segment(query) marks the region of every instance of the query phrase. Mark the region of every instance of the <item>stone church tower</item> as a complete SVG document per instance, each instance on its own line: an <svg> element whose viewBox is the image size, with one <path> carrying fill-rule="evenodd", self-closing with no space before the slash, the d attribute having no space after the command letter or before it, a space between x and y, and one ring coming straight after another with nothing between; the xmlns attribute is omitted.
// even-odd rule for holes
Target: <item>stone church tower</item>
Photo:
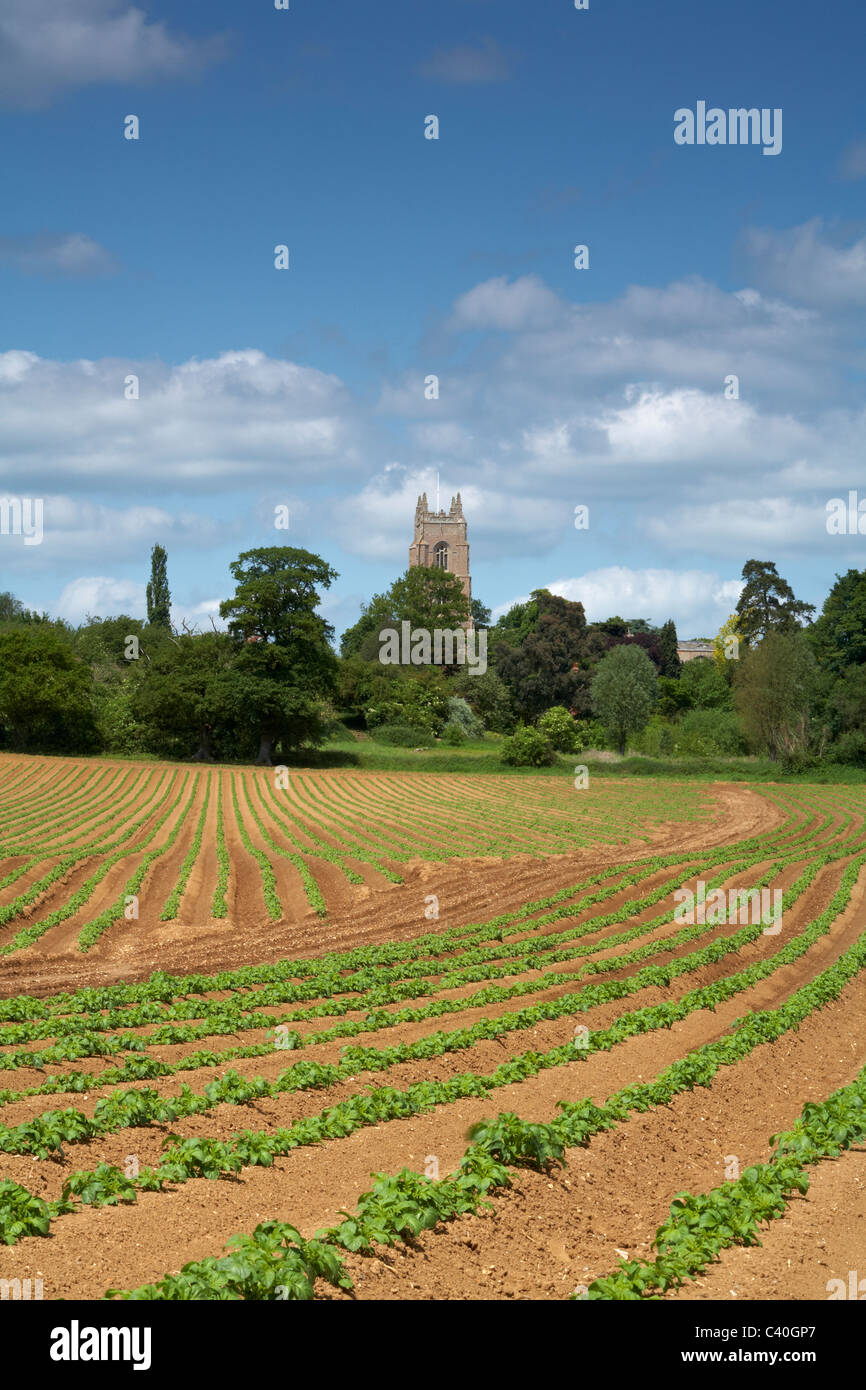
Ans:
<svg viewBox="0 0 866 1390"><path fill-rule="evenodd" d="M409 550L409 567L432 566L446 569L460 579L467 599L471 601L471 584L467 535L467 523L463 512L460 492L452 499L449 512L443 510L434 512L429 509L426 492L418 498L415 515L413 542ZM471 617L467 627L472 627Z"/></svg>

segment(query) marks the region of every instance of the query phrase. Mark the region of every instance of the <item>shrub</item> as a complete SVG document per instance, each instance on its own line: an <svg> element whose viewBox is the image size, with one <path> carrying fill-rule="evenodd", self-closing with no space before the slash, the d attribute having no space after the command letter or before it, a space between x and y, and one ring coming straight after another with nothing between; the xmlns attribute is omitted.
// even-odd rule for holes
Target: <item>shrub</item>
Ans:
<svg viewBox="0 0 866 1390"><path fill-rule="evenodd" d="M433 735L427 730L407 725L393 724L385 724L374 728L371 732L372 740L392 746L411 747L421 746L426 747L432 747L434 743Z"/></svg>
<svg viewBox="0 0 866 1390"><path fill-rule="evenodd" d="M481 720L475 715L467 702L464 698L451 696L448 700L447 709L448 709L446 729L450 726L455 726L459 727L466 739L479 739L483 737L484 731L484 726Z"/></svg>
<svg viewBox="0 0 866 1390"><path fill-rule="evenodd" d="M673 754L676 737L674 726L667 720L655 714L650 720L647 726L634 741L636 748L643 754L652 758L669 756Z"/></svg>
<svg viewBox="0 0 866 1390"><path fill-rule="evenodd" d="M554 749L568 753L577 752L580 746L577 727L571 713L563 706L552 706L538 718L537 727L549 741Z"/></svg>
<svg viewBox="0 0 866 1390"><path fill-rule="evenodd" d="M607 737L604 727L599 721L592 719L575 720L575 727L577 738L577 747L574 751L578 752L587 749L605 749L607 745Z"/></svg>
<svg viewBox="0 0 866 1390"><path fill-rule="evenodd" d="M539 729L520 725L513 735L503 740L500 751L500 758L503 763L514 766L540 766L551 765L555 760L555 755L549 740Z"/></svg>
<svg viewBox="0 0 866 1390"><path fill-rule="evenodd" d="M507 734L513 732L516 722L508 690L498 675L491 668L480 674L463 669L454 679L453 688L456 694L464 697L487 731Z"/></svg>
<svg viewBox="0 0 866 1390"><path fill-rule="evenodd" d="M442 741L449 746L454 747L461 746L467 742L467 736L462 727L456 723L450 723L446 725L442 735Z"/></svg>
<svg viewBox="0 0 866 1390"><path fill-rule="evenodd" d="M739 720L733 711L718 709L695 709L683 715L674 731L674 742L677 746L677 753L682 756L737 756L745 752L745 741Z"/></svg>
<svg viewBox="0 0 866 1390"><path fill-rule="evenodd" d="M828 761L839 764L845 764L861 766L866 765L866 734L860 730L850 730L842 733L834 743L829 748L826 756Z"/></svg>

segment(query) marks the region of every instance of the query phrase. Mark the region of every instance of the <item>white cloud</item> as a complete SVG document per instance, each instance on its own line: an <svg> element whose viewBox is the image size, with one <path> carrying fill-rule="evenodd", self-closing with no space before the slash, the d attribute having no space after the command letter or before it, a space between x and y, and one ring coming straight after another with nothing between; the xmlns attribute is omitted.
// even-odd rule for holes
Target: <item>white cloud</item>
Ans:
<svg viewBox="0 0 866 1390"><path fill-rule="evenodd" d="M782 231L766 229L752 229L744 236L743 247L760 282L796 302L827 307L841 307L866 304L866 236L846 246L834 245L824 237L822 219L815 218L800 226Z"/></svg>
<svg viewBox="0 0 866 1390"><path fill-rule="evenodd" d="M74 624L80 623L89 614L105 617L123 614L140 619L146 617L146 596L144 584L128 580L120 580L107 576L92 576L75 579L64 586L54 610L60 617Z"/></svg>
<svg viewBox="0 0 866 1390"><path fill-rule="evenodd" d="M770 553L800 543L807 545L822 541L826 536L826 514L825 499L800 503L790 497L778 496L758 498L719 498L712 506L678 507L665 516L650 518L647 524L648 533L656 539L671 544L728 554L739 553L745 544L748 548L763 547Z"/></svg>
<svg viewBox="0 0 866 1390"><path fill-rule="evenodd" d="M147 612L145 583L106 576L89 576L76 578L65 585L51 612L74 624L80 624L89 615L105 618L123 615L144 620ZM188 603L171 601L171 624L180 631L184 625L193 630L210 631L213 623L218 630L225 630L225 624L219 617L220 598Z"/></svg>
<svg viewBox="0 0 866 1390"><path fill-rule="evenodd" d="M399 562L401 570L406 568L417 497L426 491L429 507L436 507L436 469L412 470L393 464L386 471L370 480L359 492L334 502L332 514L334 532L343 548L366 559ZM538 554L551 547L573 524L573 517L558 501L522 491L514 496L494 486L463 482L460 470L440 474L440 506L447 511L452 497L460 490L464 512L470 524L470 556L481 557L488 551L499 554L503 538L518 542L524 554Z"/></svg>
<svg viewBox="0 0 866 1390"><path fill-rule="evenodd" d="M511 332L550 325L564 318L565 307L556 294L549 290L537 275L528 275L509 283L506 276L497 277L480 284L458 298L454 307L450 326L456 329L489 329L506 330Z"/></svg>
<svg viewBox="0 0 866 1390"><path fill-rule="evenodd" d="M622 408L607 412L598 422L606 434L613 456L620 461L645 464L692 463L705 459L732 460L735 467L741 468L759 458L765 467L785 460L812 441L808 432L795 419L763 416L745 400L727 400L720 390L713 395L697 390L632 390L627 391L628 403Z"/></svg>
<svg viewBox="0 0 866 1390"><path fill-rule="evenodd" d="M121 0L64 0L59 4L47 4L32 0L4 0L0 17L0 101L4 106L31 109L44 106L63 92L88 85L111 83L137 84L185 76L196 72L221 56L225 46L222 38L195 39L170 31L163 22L149 21L144 10Z"/></svg>
<svg viewBox="0 0 866 1390"><path fill-rule="evenodd" d="M222 490L266 480L286 479L287 469L329 466L337 474L358 466L358 441L364 433L348 393L336 377L250 349L170 367L160 363L110 360L58 363L24 352L0 353L0 403L4 483L8 490L32 488L34 477L43 491L76 484L118 490L137 488L145 480L166 486ZM125 399L125 379L138 376L140 399Z"/></svg>

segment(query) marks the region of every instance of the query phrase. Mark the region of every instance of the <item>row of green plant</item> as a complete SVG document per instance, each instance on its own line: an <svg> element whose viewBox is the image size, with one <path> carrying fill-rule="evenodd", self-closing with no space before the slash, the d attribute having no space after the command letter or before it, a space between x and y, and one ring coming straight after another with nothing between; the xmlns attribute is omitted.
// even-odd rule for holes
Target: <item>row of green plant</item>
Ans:
<svg viewBox="0 0 866 1390"><path fill-rule="evenodd" d="M139 1006L131 1018L112 1013L105 1019L92 1021L88 1024L77 1024L71 1018L53 1028L46 1023L34 1026L20 1025L3 1028L0 1032L0 1040L4 1043L25 1041L52 1034L58 1036L65 1032L90 1032L95 1028L109 1029L124 1021L135 1026L166 1018L168 1011L155 1013L150 1009ZM352 989L366 989L388 983L389 973L379 970L375 979L360 978L356 975L334 980L334 969L325 961L326 975L317 982L306 987L291 987L281 993L279 1002L314 997L320 992L335 988L341 992L348 992ZM681 880L676 879L665 884L648 897L638 901L631 900L616 912L594 918L579 929L581 935L626 918L669 893ZM452 953L455 934L453 928L442 942L440 934L424 938L408 945L402 944L397 954L404 960L411 956L416 957L426 950L435 951L437 946L448 953ZM478 962L507 955L514 957L522 954L524 959L518 963L525 967L527 962L538 949L521 945L509 948L501 945L486 953L477 951L470 956L473 961ZM469 939L469 934L504 938L504 927L510 923L507 914L477 928L457 928L464 940ZM602 894L594 895L596 899L637 881L648 872L653 872L658 865L667 861L655 860L643 865L635 874L624 876ZM532 923L535 929L543 925L547 925L558 917L572 915L585 906L585 902L578 905L567 905L555 912L546 914ZM560 901L575 890L568 888L546 900L539 900L511 914L511 922L518 918L525 918L529 910L535 910L546 901ZM89 992L83 1002L85 1006L93 1009L112 1001L103 997L93 997L93 992ZM10 1001L14 1007L6 1012L37 1013L37 1008L28 1008L24 1000ZM668 914L649 923L640 925L636 931L650 930L660 922L666 920ZM190 1016L189 1006L172 1006L175 1017L184 1014ZM557 945L557 937L552 933L544 949L550 957L551 946ZM174 1041L194 1041L195 1034L181 1036L171 1035ZM405 968L390 972L390 977L405 978ZM210 1012L210 1006L202 1004L200 1013L193 1009L193 1017ZM44 1018L47 1006L41 1001L37 1001L37 1007ZM391 995L392 999L407 996L404 989ZM722 858L727 851L716 851L712 857L717 860ZM349 964L344 955L338 964L344 968ZM303 974L296 969L298 962L290 966L291 973ZM223 977L219 977L219 982L224 988L228 981ZM373 948L380 960L382 948ZM392 959L395 951L390 947L387 953ZM218 1012L223 1012L225 1005L221 1001ZM263 1004L270 1001L262 996L259 1002ZM168 990L169 997L176 997L175 992ZM362 948L369 958L370 948ZM464 962L471 953L463 952ZM322 966L321 960L312 964ZM131 987L138 992L142 987ZM162 1035L159 1041L167 1041ZM704 870L709 866L705 860ZM359 999L358 1006L365 1001ZM763 850L757 857L763 857ZM515 969L519 965L515 959Z"/></svg>
<svg viewBox="0 0 866 1390"><path fill-rule="evenodd" d="M327 910L324 898L316 881L304 859L299 855L280 846L268 832L256 810L251 799L247 779L243 778L244 793L247 806L259 831L271 850L292 863L299 873L307 900L319 916L326 916ZM273 872L266 854L253 848L248 836L244 840L245 846L253 851L261 866L263 860L268 866L270 877L266 876L263 868L263 881L269 883L273 876ZM242 838L247 834L238 821ZM277 898L278 915L282 915ZM266 889L265 897L268 902ZM269 913L273 915L269 906Z"/></svg>
<svg viewBox="0 0 866 1390"><path fill-rule="evenodd" d="M198 782L194 781L190 793L164 843L156 848L147 852L113 903L83 926L78 936L78 949L83 952L89 950L104 932L117 922L124 919L128 899L137 896L151 864L171 850L176 842L198 793ZM169 810L156 824L148 843L168 818L177 802ZM177 801L181 799L187 780L185 776Z"/></svg>
<svg viewBox="0 0 866 1390"><path fill-rule="evenodd" d="M593 1281L585 1294L571 1296L594 1300L618 1301L657 1300L665 1293L704 1273L724 1249L737 1245L760 1245L759 1232L763 1224L783 1216L793 1193L806 1194L810 1184L808 1168L827 1158L832 1158L866 1139L866 1067L852 1083L836 1091L824 1102L807 1104L793 1129L770 1136L769 1144L774 1151L769 1162L748 1166L739 1178L700 1194L678 1193L671 1204L669 1217L657 1230L653 1244L657 1258L647 1261L622 1259L614 1272Z"/></svg>
<svg viewBox="0 0 866 1390"><path fill-rule="evenodd" d="M60 862L54 862L49 872L0 909L0 925L4 925L25 910L45 891L71 868L90 857L95 853L111 851L107 841L109 837L105 835L103 843L89 841L85 846L78 844L66 854L61 854ZM32 856L25 868L49 858L55 861L65 846L55 839L50 846L14 845L4 847L4 853L11 856L22 853ZM139 773L128 793L126 800L114 805L113 810L93 826L94 830L110 821L112 827L111 834L115 833L120 810L123 824L123 806L140 802L137 784L143 774ZM145 821L146 817L137 821L121 839L127 839ZM10 876L10 882L21 875L22 871ZM72 836L73 842L79 837Z"/></svg>
<svg viewBox="0 0 866 1390"><path fill-rule="evenodd" d="M92 996L92 991L84 991L86 1001L83 1006L89 1010L97 1006L97 1001ZM44 1013L47 1006L41 1001L35 1001L29 1006L32 1011ZM24 1006L22 1000L20 999L9 1001L8 1005L3 1010L8 1012L8 1006L19 1010ZM791 817L788 822L767 841L768 845L773 840L786 833ZM233 987L224 972L220 977L221 987ZM138 991L145 987L140 986L126 987L121 986L113 988L122 990L127 989ZM740 849L752 844L760 843L760 841L750 841L741 843ZM669 862L678 862L679 856L669 856ZM321 964L321 960L313 962L318 968ZM65 1001L66 995L58 998ZM814 815L810 819L814 820Z"/></svg>
<svg viewBox="0 0 866 1390"><path fill-rule="evenodd" d="M346 847L345 851L348 856L358 861L371 864L392 883L403 883L403 878L383 863L381 859L381 846L375 852L363 838L350 839L342 833L340 827L330 824L321 825L318 819L311 816L310 819L330 837ZM281 803L281 811L285 815L308 836L312 834L306 822L291 810L287 797ZM298 802L302 804L302 779L295 777L294 784L297 794ZM272 795L276 794L272 788Z"/></svg>
<svg viewBox="0 0 866 1390"><path fill-rule="evenodd" d="M247 1080L232 1072L208 1085L200 1095L183 1086L178 1097L164 1098L149 1090L119 1092L99 1100L91 1118L73 1109L51 1112L11 1128L0 1126L0 1152L29 1153L42 1159L55 1152L62 1154L63 1143L78 1143L121 1128L170 1123L224 1103L246 1105L252 1100L289 1091L327 1088L361 1071L385 1070L400 1063L470 1048L483 1038L501 1038L513 1030L534 1027L541 1022L588 1010L609 999L623 997L648 984L666 985L678 976L703 967L740 948L760 931L759 924L746 926L732 938L720 938L708 947L665 968L648 967L630 980L586 987L580 993L448 1033L441 1033L387 1049L344 1047L340 1064L299 1063L285 1070L271 1083L260 1077ZM608 1049L628 1036L666 1026L697 1008L712 1008L802 955L844 907L866 855L848 865L839 889L825 912L775 956L694 992L678 1003L653 1007L627 1015L592 1039L592 1051ZM494 1073L498 1080L469 1073L454 1080L481 1084L486 1090L575 1060L575 1044L571 1042L543 1053L530 1052L514 1058ZM179 1154L242 1155L271 1153L269 1135L245 1131L240 1145L198 1149L182 1139L166 1156L170 1167ZM355 1097L311 1119L325 1121L369 1098ZM419 1095L418 1083L401 1093L386 1088L371 1095ZM576 1055L584 1058L591 1049L581 1045ZM321 1137L335 1137L332 1130Z"/></svg>
<svg viewBox="0 0 866 1390"><path fill-rule="evenodd" d="M530 1165L541 1169L564 1162L567 1148L587 1145L595 1134L625 1122L631 1116L668 1103L680 1092L710 1086L720 1067L734 1065L759 1046L771 1043L798 1026L810 1013L838 998L848 982L866 965L866 938L861 937L839 960L777 1008L738 1020L730 1036L699 1047L648 1081L621 1089L602 1106L587 1098L577 1102L560 1102L560 1115L547 1125L528 1125L509 1113L474 1127L473 1141L454 1175L440 1183L407 1170L391 1177L378 1175L374 1187L340 1226L316 1234L327 1245L353 1251L371 1251L375 1246L413 1240L418 1233L464 1212L479 1210L493 1192L510 1184L509 1167ZM810 1147L824 1145L829 1153L856 1140L864 1131L862 1099L853 1118L846 1112L845 1133L840 1135L837 1113L822 1113L808 1135L803 1124L786 1137L784 1152L797 1151L801 1163ZM187 1296L169 1282L120 1293L127 1298L175 1298ZM200 1175L219 1175L219 1163L229 1156L213 1152L186 1155L187 1162L198 1162ZM850 865L834 899L841 911L856 878L856 867ZM808 1124L810 1109L803 1111ZM114 1289L106 1297L118 1296Z"/></svg>
<svg viewBox="0 0 866 1390"><path fill-rule="evenodd" d="M438 990L541 967L547 962L564 962L587 952L586 946L562 950L561 938L579 939L630 917L668 896L683 881L680 873L640 899L630 899L614 911L595 916L580 925L545 934L540 941L522 936L513 945L505 945L506 925L516 922L517 914L505 914L473 929L471 937L457 935L468 929L455 929L447 943L438 938L417 940L400 953L404 959L396 967L369 966L345 975L331 970L305 985L275 983L255 992L255 1007L339 995L354 995L343 1009L317 1010L316 1015L360 1009L366 1002L379 1006L432 992L426 977L439 974ZM117 1047L167 1045L194 1041L209 1034L276 1025L287 1020L264 1017L248 1006L238 1007L224 1000L175 1004L154 1008L152 1004L125 1006L80 1023L76 1017L40 1019L0 1027L0 1042L13 1044L48 1036L80 1042L125 1024L133 1028L184 1017L205 1018L202 1027L181 1029L162 1026L143 1040L130 1033L118 1037ZM613 885L576 903L569 902L532 920L533 930L573 916L599 900L622 891L658 869L655 864L619 878ZM5 1066L42 1065L44 1061L84 1056L86 1052L48 1050L4 1057ZM628 940L669 920L676 909L672 908L614 940ZM453 950L466 939L475 941L494 938L496 946ZM573 893L571 887L552 896L553 902ZM443 976L440 957L446 956L451 969ZM728 872L739 872L748 861L736 862ZM407 968L406 960L415 957L416 965ZM498 971L489 962L504 961ZM481 966L480 970L467 970L465 966ZM604 940L597 949L603 949L610 941Z"/></svg>
<svg viewBox="0 0 866 1390"><path fill-rule="evenodd" d="M80 814L69 819L75 830L64 839L59 839L52 833L49 838L4 847L5 853L28 852L43 858L54 857L58 852L67 851L83 860L95 854L110 852L128 841L147 820L155 808L128 824L129 820L140 810L142 803L159 790L169 773L165 769L158 775L154 790L149 789L155 775L154 770L142 770L136 775L119 800L107 796L104 801L110 808L96 820L83 826ZM86 837L82 842L82 832Z"/></svg>
<svg viewBox="0 0 866 1390"><path fill-rule="evenodd" d="M217 790L216 847L218 875L211 906L211 914L214 919L223 919L229 914L226 894L231 865L225 837L222 786L222 780L218 777Z"/></svg>
<svg viewBox="0 0 866 1390"><path fill-rule="evenodd" d="M160 915L160 921L168 921L176 919L181 900L194 864L200 852L210 799L211 787L211 773L208 772L202 808L190 848L181 866L176 884Z"/></svg>
<svg viewBox="0 0 866 1390"><path fill-rule="evenodd" d="M265 906L271 920L279 920L282 916L282 907L279 899L274 872L268 856L254 845L244 824L240 810L234 776L231 777L231 793L235 819L242 844L247 851L256 861L259 867Z"/></svg>
<svg viewBox="0 0 866 1390"><path fill-rule="evenodd" d="M140 852L150 843L161 826L171 814L182 797L186 777L177 796L140 844L124 849L116 849L106 854L96 870L63 905L30 926L21 930L0 949L0 955L12 953L31 944L52 927L72 916L86 905L98 885L120 860ZM154 811L169 797L178 773L173 773ZM151 812L132 827L133 831L150 819Z"/></svg>
<svg viewBox="0 0 866 1390"><path fill-rule="evenodd" d="M21 831L32 827L39 828L47 825L55 839L59 828L70 820L69 811L73 811L75 825L80 823L80 807L97 809L111 798L116 799L118 790L131 780L139 780L144 773L119 767L113 769L109 766L89 772L83 783L73 783L70 790L63 791L75 774L75 767L71 768L54 783L50 778L43 796L31 793L11 802L3 800L3 837L0 841L0 850L7 853L7 845L20 843ZM20 807L15 815L15 806Z"/></svg>
<svg viewBox="0 0 866 1390"><path fill-rule="evenodd" d="M280 832L299 853L334 864L350 883L363 884L364 878L348 865L344 855L332 846L328 845L311 831L307 830L302 832L310 843L305 845L291 827L293 819L287 816L283 808L278 809L274 802L266 799L262 787L261 779L255 778L254 785L261 808L279 828ZM275 789L271 785L272 797Z"/></svg>

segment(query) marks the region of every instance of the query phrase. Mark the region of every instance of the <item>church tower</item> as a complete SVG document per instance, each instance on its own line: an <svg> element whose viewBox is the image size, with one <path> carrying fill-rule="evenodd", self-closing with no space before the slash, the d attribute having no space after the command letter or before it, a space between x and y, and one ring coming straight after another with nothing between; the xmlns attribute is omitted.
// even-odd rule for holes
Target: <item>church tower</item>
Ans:
<svg viewBox="0 0 866 1390"><path fill-rule="evenodd" d="M452 499L449 511L430 511L425 492L418 499L415 515L414 538L409 550L409 567L432 566L446 569L460 579L467 599L471 601L471 584L467 535L467 523L463 512L460 492ZM473 627L471 618L466 626Z"/></svg>

